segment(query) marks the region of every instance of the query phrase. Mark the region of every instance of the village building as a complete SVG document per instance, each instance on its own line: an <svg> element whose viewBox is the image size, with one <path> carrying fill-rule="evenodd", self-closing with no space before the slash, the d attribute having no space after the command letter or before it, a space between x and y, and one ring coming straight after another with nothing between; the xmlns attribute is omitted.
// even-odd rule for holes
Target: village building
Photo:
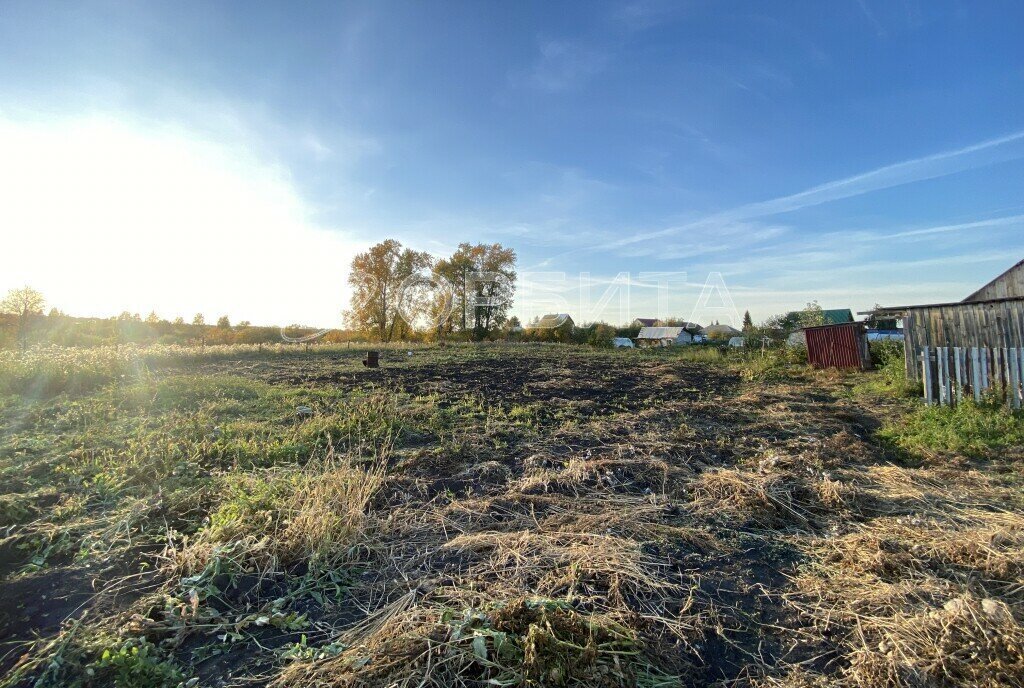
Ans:
<svg viewBox="0 0 1024 688"><path fill-rule="evenodd" d="M667 346L687 344L692 343L693 339L692 335L682 327L643 327L636 339L637 345L650 347L655 346Z"/></svg>
<svg viewBox="0 0 1024 688"><path fill-rule="evenodd" d="M716 339L727 340L743 335L740 331L728 325L720 324L717 323L703 328L701 332L707 340L712 340Z"/></svg>
<svg viewBox="0 0 1024 688"><path fill-rule="evenodd" d="M537 322L530 325L528 329L572 329L576 326L569 314L547 314L539 318Z"/></svg>
<svg viewBox="0 0 1024 688"><path fill-rule="evenodd" d="M1024 362L1003 361L1009 351L1024 348L1024 259L968 296L963 301L914 305L881 307L864 313L874 318L902 318L906 372L909 379L919 382L925 373L924 356L926 349L934 360L937 347L957 350L950 355L961 358L965 365L970 364L966 356L980 354L968 350L984 351L989 360L981 366L999 375L1009 369L1011 381L1015 378L1019 384Z"/></svg>

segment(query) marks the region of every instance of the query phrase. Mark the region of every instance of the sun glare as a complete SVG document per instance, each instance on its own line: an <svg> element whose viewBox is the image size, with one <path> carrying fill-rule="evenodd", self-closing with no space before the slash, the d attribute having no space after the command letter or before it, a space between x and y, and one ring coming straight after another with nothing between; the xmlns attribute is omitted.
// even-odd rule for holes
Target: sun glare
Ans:
<svg viewBox="0 0 1024 688"><path fill-rule="evenodd" d="M210 317L225 314L258 322L339 325L339 314L347 300L345 273L357 246L344 235L317 227L282 166L261 161L246 146L218 144L179 128L145 127L113 117L35 122L0 119L0 221L5 249L0 255L0 289L28 282L45 293L52 304L76 315L109 315L112 307L147 314L151 309L166 317L204 312ZM321 294L315 303L300 297L303 292Z"/></svg>

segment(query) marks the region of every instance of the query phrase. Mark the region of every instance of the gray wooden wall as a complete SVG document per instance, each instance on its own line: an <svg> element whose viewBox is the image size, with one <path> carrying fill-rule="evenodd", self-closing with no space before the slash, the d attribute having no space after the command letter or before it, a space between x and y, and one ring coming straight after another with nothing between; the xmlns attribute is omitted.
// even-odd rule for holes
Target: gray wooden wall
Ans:
<svg viewBox="0 0 1024 688"><path fill-rule="evenodd" d="M1024 298L990 303L964 302L950 305L915 308L908 310L904 320L906 367L908 378L916 381L921 379L921 354L924 347L966 347L1017 348L1024 347Z"/></svg>

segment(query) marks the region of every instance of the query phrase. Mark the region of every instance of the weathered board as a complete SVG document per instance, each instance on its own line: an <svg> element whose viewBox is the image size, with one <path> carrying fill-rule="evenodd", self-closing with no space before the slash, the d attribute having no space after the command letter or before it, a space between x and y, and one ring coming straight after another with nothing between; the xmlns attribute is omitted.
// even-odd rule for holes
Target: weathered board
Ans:
<svg viewBox="0 0 1024 688"><path fill-rule="evenodd" d="M979 402L983 395L994 395L1015 409L1020 409L1024 403L1024 348L946 347L933 347L925 346L922 350L920 365L924 399L928 403L954 406L967 397Z"/></svg>
<svg viewBox="0 0 1024 688"><path fill-rule="evenodd" d="M966 349L977 347L989 349L1024 348L1024 299L1007 299L987 302L966 302L915 307L909 307L903 317L905 344L905 361L908 378L917 381L922 380L921 356L926 346L933 350L938 347L958 347Z"/></svg>

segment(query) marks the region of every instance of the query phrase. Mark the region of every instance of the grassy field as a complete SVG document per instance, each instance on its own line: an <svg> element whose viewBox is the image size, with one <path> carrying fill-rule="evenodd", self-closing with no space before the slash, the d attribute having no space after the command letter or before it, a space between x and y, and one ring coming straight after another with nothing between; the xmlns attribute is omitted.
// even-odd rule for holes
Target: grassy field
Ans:
<svg viewBox="0 0 1024 688"><path fill-rule="evenodd" d="M927 410L892 374L815 372L780 359L697 349L617 351L560 346L463 346L383 350L381 370L362 368L362 351L343 347L49 350L0 356L0 659L3 686L646 686L1024 686L1024 418L989 405Z"/></svg>

